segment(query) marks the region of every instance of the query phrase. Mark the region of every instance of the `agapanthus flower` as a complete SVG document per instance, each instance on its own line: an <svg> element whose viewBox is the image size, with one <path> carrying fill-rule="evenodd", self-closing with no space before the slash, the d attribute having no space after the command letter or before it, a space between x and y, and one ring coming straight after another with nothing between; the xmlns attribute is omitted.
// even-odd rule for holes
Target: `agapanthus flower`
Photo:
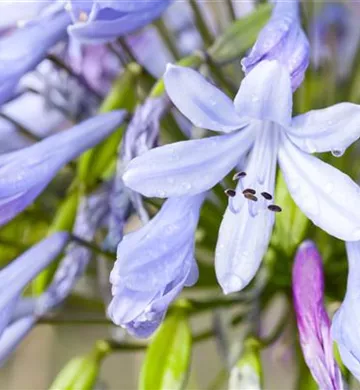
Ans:
<svg viewBox="0 0 360 390"><path fill-rule="evenodd" d="M72 17L73 23L68 30L71 36L83 42L98 43L112 41L119 37L130 33L150 23L154 20L158 18L171 2L171 0L147 0L139 2L110 0L106 1L85 1L69 0L66 7Z"/></svg>
<svg viewBox="0 0 360 390"><path fill-rule="evenodd" d="M327 61L333 63L334 59L336 60L336 71L340 77L346 76L352 65L357 49L360 36L360 27L358 21L358 16L350 8L348 4L340 3L330 3L323 6L315 17L311 27L312 55L314 64L318 67Z"/></svg>
<svg viewBox="0 0 360 390"><path fill-rule="evenodd" d="M132 334L138 337L147 337L153 333L162 321L169 306L185 286L189 286L195 283L198 277L198 269L194 256L195 232L199 216L199 210L206 194L199 194L194 196L168 199L154 218L144 226L135 232L125 235L118 247L116 262L110 276L113 298L108 310L108 314L114 323L125 328Z"/></svg>
<svg viewBox="0 0 360 390"><path fill-rule="evenodd" d="M126 111L114 111L110 113L103 114L87 120L69 130L58 133L24 149L1 155L0 160L0 225L5 224L28 206L44 189L60 169L67 163L88 149L94 146L103 139L117 129L124 119Z"/></svg>
<svg viewBox="0 0 360 390"><path fill-rule="evenodd" d="M15 310L16 305L21 298L22 291L29 282L33 279L57 257L61 253L69 238L68 233L63 232L59 232L43 240L39 243L28 250L0 271L1 288L0 289L0 336L10 321Z"/></svg>
<svg viewBox="0 0 360 390"><path fill-rule="evenodd" d="M331 330L333 338L337 343L342 360L345 365L360 382L360 341L359 337L360 319L359 307L360 289L360 270L359 266L360 256L360 242L347 242L346 245L349 267L347 286L346 293L343 303L334 316Z"/></svg>
<svg viewBox="0 0 360 390"><path fill-rule="evenodd" d="M50 48L62 39L66 37L66 29L71 21L69 15L63 10L47 14L43 17L31 22L0 39L0 104L11 97L21 77L28 72L34 69L45 57Z"/></svg>
<svg viewBox="0 0 360 390"><path fill-rule="evenodd" d="M234 177L239 180L236 191L231 192L231 198L220 229L216 255L216 270L218 279L226 293L243 289L254 276L268 245L274 221L274 212L281 211L281 205L274 204L273 194L277 158L291 194L300 208L313 223L337 238L351 241L360 240L360 210L352 206L360 201L360 189L348 176L308 153L330 151L338 155L360 136L360 107L354 104L342 103L326 109L312 111L291 119L292 93L291 81L287 69L278 62L265 60L260 63L244 78L234 102L192 69L170 66L165 75L166 90L170 98L180 111L197 126L226 133L218 136L181 142L156 148L131 161L128 165L123 178L126 185L146 196L167 197L193 195L209 190L235 167L242 157L253 148L245 170Z"/></svg>
<svg viewBox="0 0 360 390"><path fill-rule="evenodd" d="M343 386L340 369L336 363L333 354L333 342L330 333L330 321L324 305L324 275L321 257L315 245L312 241L305 241L300 246L296 254L293 269L292 287L293 291L294 306L302 351L306 362L314 378L321 389L331 389L338 390L343 389Z"/></svg>
<svg viewBox="0 0 360 390"><path fill-rule="evenodd" d="M248 56L241 61L243 71L247 74L259 63L264 60L276 60L286 67L291 76L291 83L293 90L297 89L303 80L305 72L308 66L310 56L309 43L305 34L301 27L301 23L299 13L299 2L296 0L288 1L276 1L271 18L270 20L259 34L256 42Z"/></svg>

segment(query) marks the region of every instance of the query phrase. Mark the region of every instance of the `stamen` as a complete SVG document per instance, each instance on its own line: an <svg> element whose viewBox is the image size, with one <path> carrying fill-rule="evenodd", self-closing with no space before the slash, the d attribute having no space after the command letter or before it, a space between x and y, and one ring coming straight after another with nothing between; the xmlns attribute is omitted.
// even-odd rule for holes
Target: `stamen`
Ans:
<svg viewBox="0 0 360 390"><path fill-rule="evenodd" d="M254 189L248 188L244 190L243 191L244 196L246 194L250 194L255 195L256 193L256 191Z"/></svg>
<svg viewBox="0 0 360 390"><path fill-rule="evenodd" d="M246 176L246 172L238 172L233 176L233 180L235 181Z"/></svg>
<svg viewBox="0 0 360 390"><path fill-rule="evenodd" d="M272 195L267 192L262 192L261 195L267 200L272 200Z"/></svg>
<svg viewBox="0 0 360 390"><path fill-rule="evenodd" d="M255 202L258 201L258 198L252 194L250 193L245 193L244 196L246 199L251 200Z"/></svg>
<svg viewBox="0 0 360 390"><path fill-rule="evenodd" d="M277 212L281 212L282 210L282 208L280 206L276 205L269 205L268 208L270 211Z"/></svg>
<svg viewBox="0 0 360 390"><path fill-rule="evenodd" d="M236 191L232 189L227 189L224 191L227 196L231 197L235 197L236 193Z"/></svg>

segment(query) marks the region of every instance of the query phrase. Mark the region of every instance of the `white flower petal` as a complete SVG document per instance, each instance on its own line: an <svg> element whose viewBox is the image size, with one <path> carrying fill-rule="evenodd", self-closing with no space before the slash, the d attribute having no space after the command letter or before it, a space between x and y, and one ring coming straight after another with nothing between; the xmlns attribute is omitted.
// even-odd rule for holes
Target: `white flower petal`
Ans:
<svg viewBox="0 0 360 390"><path fill-rule="evenodd" d="M325 109L311 111L305 114L295 117L292 122L292 127L286 131L290 139L301 149L306 152L312 153L319 152L326 152L330 151L341 154L354 142L360 137L360 105L349 103L341 103Z"/></svg>
<svg viewBox="0 0 360 390"><path fill-rule="evenodd" d="M290 192L296 203L312 222L333 236L343 240L352 241L360 240L360 188L350 177L326 163L315 157L307 154L298 149L291 141L284 136L279 151L279 160L282 171Z"/></svg>

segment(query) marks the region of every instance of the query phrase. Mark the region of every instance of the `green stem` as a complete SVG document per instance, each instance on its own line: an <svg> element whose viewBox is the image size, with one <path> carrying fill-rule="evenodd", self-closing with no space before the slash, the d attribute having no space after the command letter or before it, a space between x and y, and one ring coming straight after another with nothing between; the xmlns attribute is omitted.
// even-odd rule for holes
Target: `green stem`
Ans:
<svg viewBox="0 0 360 390"><path fill-rule="evenodd" d="M203 40L206 47L210 46L214 40L212 35L209 29L208 28L201 11L196 1L197 0L189 0L189 3L194 13L195 21L195 23Z"/></svg>
<svg viewBox="0 0 360 390"><path fill-rule="evenodd" d="M158 19L154 24L158 32L165 44L168 49L175 59L177 60L181 59L177 48L171 33L170 33L162 19Z"/></svg>
<svg viewBox="0 0 360 390"><path fill-rule="evenodd" d="M232 0L226 0L225 3L228 9L229 14L231 19L231 21L235 21L236 19L235 11L233 5Z"/></svg>
<svg viewBox="0 0 360 390"><path fill-rule="evenodd" d="M98 254L99 254L113 261L115 261L115 254L112 253L104 250L97 246L97 245L83 239L73 234L71 236L71 240L82 246L83 246Z"/></svg>

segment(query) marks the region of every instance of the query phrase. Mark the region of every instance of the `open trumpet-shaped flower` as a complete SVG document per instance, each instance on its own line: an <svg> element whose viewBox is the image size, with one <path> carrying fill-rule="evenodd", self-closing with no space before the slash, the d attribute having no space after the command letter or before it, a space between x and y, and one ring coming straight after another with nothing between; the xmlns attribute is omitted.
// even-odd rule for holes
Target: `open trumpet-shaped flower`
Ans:
<svg viewBox="0 0 360 390"><path fill-rule="evenodd" d="M309 63L309 43L305 34L301 27L301 23L299 15L299 2L296 0L288 1L276 1L270 21L265 26L259 35L256 42L248 56L243 59L241 64L246 75L260 62L264 60L277 60L286 67L291 77L291 84L294 91L301 83Z"/></svg>
<svg viewBox="0 0 360 390"><path fill-rule="evenodd" d="M333 342L330 335L330 321L323 302L324 296L324 277L321 257L314 243L310 241L306 241L300 245L296 255L293 270L293 278L292 285L293 291L294 305L302 350L307 364L314 378L321 389L331 389L338 390L343 389L343 385L340 370L335 361L333 354Z"/></svg>
<svg viewBox="0 0 360 390"><path fill-rule="evenodd" d="M360 289L360 270L359 266L360 256L360 242L347 242L346 247L348 256L349 270L346 294L343 303L334 316L331 330L333 338L337 342L342 360L345 365L360 382L360 339L359 335L360 321L359 307Z"/></svg>
<svg viewBox="0 0 360 390"><path fill-rule="evenodd" d="M216 255L216 270L219 281L226 293L240 290L248 284L254 275L266 250L271 234L274 219L273 212L280 211L280 207L273 204L272 196L275 179L276 161L278 160L291 194L298 205L313 223L337 238L351 241L360 240L360 210L352 206L360 201L360 189L348 176L308 153L330 151L338 155L360 136L360 106L348 103L342 103L326 109L312 111L292 119L292 87L288 70L277 61L263 60L244 78L234 102L193 70L170 65L165 75L166 92L179 110L197 126L226 133L208 138L181 142L156 148L132 160L128 165L123 178L127 186L147 196L166 197L193 195L206 191L221 180L253 146L245 172L235 176L239 180L236 191L230 191L231 198L220 229Z"/></svg>
<svg viewBox="0 0 360 390"><path fill-rule="evenodd" d="M169 6L172 0L147 0L139 2L111 0L105 1L101 1L93 0L87 1L69 0L67 7L71 14L74 24L69 27L69 34L79 40L83 42L97 43L111 41L119 37L130 33L150 23L155 19L159 17L164 10Z"/></svg>
<svg viewBox="0 0 360 390"><path fill-rule="evenodd" d="M116 111L100 115L85 121L69 130L58 133L26 148L0 156L0 226L10 220L29 205L45 188L61 167L88 149L94 146L103 139L117 129L125 117L125 111Z"/></svg>
<svg viewBox="0 0 360 390"><path fill-rule="evenodd" d="M6 267L0 271L1 288L0 289L0 336L8 324L15 310L15 307L19 300L23 289L33 279L59 255L68 241L69 235L64 232L59 232L45 239L24 253Z"/></svg>
<svg viewBox="0 0 360 390"><path fill-rule="evenodd" d="M115 324L123 326L131 333L139 337L147 337L153 333L162 321L169 305L176 297L184 286L190 286L196 282L198 275L198 271L194 256L194 248L195 232L199 216L199 210L206 194L200 194L195 196L174 198L167 200L158 213L151 221L140 229L125 236L118 246L117 260L111 273L110 280L112 287L113 299L108 309L108 313Z"/></svg>

